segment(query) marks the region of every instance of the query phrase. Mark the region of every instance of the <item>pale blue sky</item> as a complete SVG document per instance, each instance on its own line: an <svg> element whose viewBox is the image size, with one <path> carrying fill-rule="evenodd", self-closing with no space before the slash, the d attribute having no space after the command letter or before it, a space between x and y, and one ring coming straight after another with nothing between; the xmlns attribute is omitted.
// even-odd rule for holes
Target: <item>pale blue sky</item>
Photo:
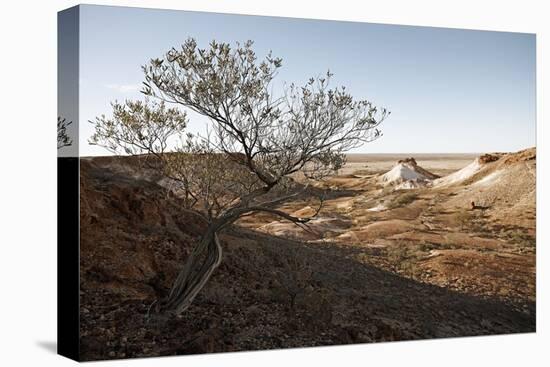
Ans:
<svg viewBox="0 0 550 367"><path fill-rule="evenodd" d="M271 50L284 61L276 83L290 82L303 83L311 76L323 74L329 68L334 74L333 84L345 85L357 99L367 99L390 110L392 114L381 127L383 135L379 140L362 147L355 152L379 153L406 152L467 152L512 151L535 145L535 36L530 34L371 24L364 23L232 15L208 13L97 6L80 6L80 155L109 154L106 150L89 146L86 142L92 132L92 126L87 121L100 114L110 112L109 101L144 97L139 92L143 78L140 66L152 58L161 56L173 46L178 46L188 37L194 37L203 48L213 39L226 42L253 40L259 57ZM190 132L204 131L207 120L191 113Z"/></svg>

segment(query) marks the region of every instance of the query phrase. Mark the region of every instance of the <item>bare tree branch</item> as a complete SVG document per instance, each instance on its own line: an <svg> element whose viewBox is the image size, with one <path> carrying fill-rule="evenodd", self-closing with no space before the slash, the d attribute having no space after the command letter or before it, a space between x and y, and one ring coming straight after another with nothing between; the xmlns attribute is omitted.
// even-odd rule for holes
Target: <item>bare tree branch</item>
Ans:
<svg viewBox="0 0 550 367"><path fill-rule="evenodd" d="M57 121L57 148L58 150L64 147L71 146L73 142L71 138L67 133L67 128L71 123L72 125L72 121L68 121L64 118L58 116Z"/></svg>

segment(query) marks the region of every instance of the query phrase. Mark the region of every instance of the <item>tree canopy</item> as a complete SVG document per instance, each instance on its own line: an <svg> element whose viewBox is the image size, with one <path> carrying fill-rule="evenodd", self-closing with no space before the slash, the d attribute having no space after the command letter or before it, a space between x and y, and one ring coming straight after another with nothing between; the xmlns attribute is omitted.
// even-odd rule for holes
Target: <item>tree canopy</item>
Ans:
<svg viewBox="0 0 550 367"><path fill-rule="evenodd" d="M212 41L207 48L199 48L195 40L190 38L179 48L172 48L163 57L153 59L142 67L145 79L142 92L146 97L145 101L112 102L113 117L99 116L93 122L96 132L89 141L118 153L151 155L157 158L157 166L165 176L178 183L184 195L187 208L197 213L207 222L208 229L193 253L186 262L168 297L157 305L161 309L177 313L186 309L221 260L221 247L216 234L244 215L259 212L268 212L299 224L307 223L311 218L296 218L278 209L278 205L297 195L299 187L291 177L299 172L307 179L319 179L342 167L345 162L345 153L380 136L379 126L389 113L386 109L376 107L369 101L355 98L343 87L331 87L332 73L310 78L304 85L275 86L274 81L283 60L270 54L259 60L253 49L253 41L232 45ZM209 118L210 122L207 134L195 135L184 132L188 121L185 110L181 111L178 106ZM167 104L176 106L168 109Z"/></svg>

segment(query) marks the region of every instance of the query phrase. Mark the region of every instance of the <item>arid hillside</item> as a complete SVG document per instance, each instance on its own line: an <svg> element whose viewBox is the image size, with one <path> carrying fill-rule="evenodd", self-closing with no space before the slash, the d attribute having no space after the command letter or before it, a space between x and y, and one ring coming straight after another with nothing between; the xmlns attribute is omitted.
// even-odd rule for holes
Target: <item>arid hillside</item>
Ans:
<svg viewBox="0 0 550 367"><path fill-rule="evenodd" d="M179 200L160 177L139 173L137 158L126 157L82 158L81 164L81 350L84 360L248 350L525 332L535 331L535 150L477 158L480 168L453 181L431 176L420 186L385 185L380 178L388 171L348 172L317 183L311 192L324 192L326 200L319 215L306 230L266 215L257 215L243 218L221 236L225 258L187 312L172 320L146 318L148 309L154 300L165 295L182 264L203 229L202 221L191 212L182 210ZM314 212L315 197L306 195L279 207L289 213L306 216ZM434 172L431 167L421 167L425 171Z"/></svg>

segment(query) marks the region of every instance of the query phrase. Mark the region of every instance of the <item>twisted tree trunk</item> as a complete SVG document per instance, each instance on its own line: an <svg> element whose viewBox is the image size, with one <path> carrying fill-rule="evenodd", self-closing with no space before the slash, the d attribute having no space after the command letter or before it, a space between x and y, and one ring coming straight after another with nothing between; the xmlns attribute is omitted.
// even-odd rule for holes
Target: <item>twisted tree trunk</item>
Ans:
<svg viewBox="0 0 550 367"><path fill-rule="evenodd" d="M277 215L299 225L307 223L311 218L296 218L282 211L268 207L256 206L239 206L227 211L225 214L209 223L206 231L199 243L195 247L188 258L174 283L167 298L161 301L155 306L156 313L169 315L171 314L178 315L185 311L190 305L209 279L216 267L221 263L222 257L222 248L217 233L225 227L233 223L242 215L252 212L262 211ZM206 218L202 217L205 221L209 221Z"/></svg>
<svg viewBox="0 0 550 367"><path fill-rule="evenodd" d="M196 296L209 279L216 267L220 264L222 257L222 248L217 233L220 227L219 224L210 224L206 232L201 239L188 258L173 285L169 295L165 300L161 301L157 308L157 312L171 314L179 314L185 311L193 301Z"/></svg>

